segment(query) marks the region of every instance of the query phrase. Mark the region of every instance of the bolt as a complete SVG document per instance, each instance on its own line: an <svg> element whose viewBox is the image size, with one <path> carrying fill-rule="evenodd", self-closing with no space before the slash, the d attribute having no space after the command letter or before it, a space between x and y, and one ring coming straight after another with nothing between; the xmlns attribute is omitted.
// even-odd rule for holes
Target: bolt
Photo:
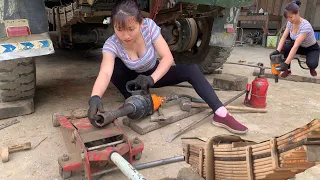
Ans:
<svg viewBox="0 0 320 180"><path fill-rule="evenodd" d="M138 138L136 137L133 141L134 144L138 144L140 142Z"/></svg>
<svg viewBox="0 0 320 180"><path fill-rule="evenodd" d="M65 153L62 157L62 161L68 161L69 160L69 156L66 154Z"/></svg>

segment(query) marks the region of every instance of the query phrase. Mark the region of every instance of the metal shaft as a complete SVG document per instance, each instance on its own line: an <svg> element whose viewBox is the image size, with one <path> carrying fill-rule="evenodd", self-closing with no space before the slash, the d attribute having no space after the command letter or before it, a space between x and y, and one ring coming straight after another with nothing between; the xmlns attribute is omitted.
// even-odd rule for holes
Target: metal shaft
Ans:
<svg viewBox="0 0 320 180"><path fill-rule="evenodd" d="M119 110L112 111L112 116L111 116L112 118L110 119L117 119L117 118L125 116L133 112L135 111L133 110L135 110L133 106L128 104L126 104L122 107L124 108L117 109Z"/></svg>
<svg viewBox="0 0 320 180"><path fill-rule="evenodd" d="M244 64L232 62L227 62L224 64L232 64L246 66L252 67L261 68L262 66L258 65ZM267 67L263 66L266 70L267 69L271 69L271 67Z"/></svg>
<svg viewBox="0 0 320 180"><path fill-rule="evenodd" d="M185 127L181 129L175 133L169 136L166 140L166 142L172 142L175 138L179 136L202 121L214 113L213 110L211 111L202 118L199 119L193 122ZM229 104L235 100L240 97L244 94L248 92L247 88L246 90L244 90L240 93L223 104L225 106Z"/></svg>
<svg viewBox="0 0 320 180"><path fill-rule="evenodd" d="M146 163L140 164L139 164L135 166L134 167L138 170L154 167L162 165L164 165L172 163L184 161L184 156L178 156L176 157L175 157L159 160Z"/></svg>
<svg viewBox="0 0 320 180"><path fill-rule="evenodd" d="M130 104L125 104L123 107L114 111L108 111L104 113L98 114L101 118L101 119L95 121L95 124L100 127L107 125L111 123L116 119L120 117L126 116L127 115L135 111L135 108Z"/></svg>
<svg viewBox="0 0 320 180"><path fill-rule="evenodd" d="M229 100L222 105L226 106L232 102L240 97L244 94L248 92L247 88L246 90L244 90L240 93Z"/></svg>
<svg viewBox="0 0 320 180"><path fill-rule="evenodd" d="M133 166L136 170L140 170L149 168L164 165L179 162L184 161L184 156L176 156L178 157L174 157L160 160L144 163L136 165L133 165ZM112 172L120 169L116 168L113 168L111 169L110 169L103 171L92 174L92 176L96 176Z"/></svg>
<svg viewBox="0 0 320 180"><path fill-rule="evenodd" d="M133 180L146 180L146 178L142 175L127 161L118 153L117 152L113 152L110 157L111 161L117 166L128 179Z"/></svg>

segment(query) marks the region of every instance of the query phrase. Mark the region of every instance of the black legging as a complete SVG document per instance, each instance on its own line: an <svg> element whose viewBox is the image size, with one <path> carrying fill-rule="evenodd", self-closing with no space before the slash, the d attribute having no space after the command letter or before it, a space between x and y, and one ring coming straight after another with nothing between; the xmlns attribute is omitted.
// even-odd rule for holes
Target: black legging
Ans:
<svg viewBox="0 0 320 180"><path fill-rule="evenodd" d="M313 70L317 68L319 60L319 56L320 50L319 52L319 47L318 43L315 44L309 47L305 48L300 46L295 54L306 55L306 63L309 68ZM283 48L284 58L286 59L288 56L294 44L294 42L292 41L290 42L285 44ZM289 70L290 68L290 63L289 65Z"/></svg>
<svg viewBox="0 0 320 180"><path fill-rule="evenodd" d="M197 64L180 64L171 67L167 73L157 82L155 84L152 88L158 88L178 84L182 82L189 82L193 86L195 90L202 99L215 111L220 107L223 106L222 102L218 98L213 89L200 70ZM131 70L125 66L121 59L115 58L115 64L113 74L111 78L111 82L115 85L124 97L127 98L132 95L127 91L125 86L127 82L136 78L139 74ZM147 75L151 75L154 72L158 65L158 62L155 67L148 71L140 74Z"/></svg>

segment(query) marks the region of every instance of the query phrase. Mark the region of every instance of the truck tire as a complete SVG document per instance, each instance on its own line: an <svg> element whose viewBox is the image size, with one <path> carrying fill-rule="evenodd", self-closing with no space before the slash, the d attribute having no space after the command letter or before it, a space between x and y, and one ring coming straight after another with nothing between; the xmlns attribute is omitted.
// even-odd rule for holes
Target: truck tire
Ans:
<svg viewBox="0 0 320 180"><path fill-rule="evenodd" d="M199 44L197 49L198 49L195 53L191 53L187 51L185 52L172 52L176 64L198 64L202 72L206 74L210 74L214 72L215 70L221 67L226 62L228 57L229 57L232 50L232 47L226 47L210 46L210 40L212 28L213 18L201 18L201 19L197 21L199 27L200 27L198 31L200 32L198 39L202 40L200 42L200 46Z"/></svg>
<svg viewBox="0 0 320 180"><path fill-rule="evenodd" d="M227 60L231 53L233 49L232 47L226 47L210 46L210 49L206 57L203 61L198 64L200 68L201 71L206 74L210 74L214 72L217 69L221 68L223 65Z"/></svg>
<svg viewBox="0 0 320 180"><path fill-rule="evenodd" d="M177 56L174 56L177 63L178 64L188 64L193 63L198 64L199 67L201 71L205 74L209 74L213 73L216 69L218 69L223 66L223 65L227 60L231 53L233 49L232 47L227 47L209 46L209 44L206 48L202 53L206 53L196 57L189 56L191 57L184 56L183 58L177 59Z"/></svg>
<svg viewBox="0 0 320 180"><path fill-rule="evenodd" d="M31 58L23 58L11 60L0 61L0 102L8 102L33 98L35 94L36 78L36 73L35 60L32 56Z"/></svg>

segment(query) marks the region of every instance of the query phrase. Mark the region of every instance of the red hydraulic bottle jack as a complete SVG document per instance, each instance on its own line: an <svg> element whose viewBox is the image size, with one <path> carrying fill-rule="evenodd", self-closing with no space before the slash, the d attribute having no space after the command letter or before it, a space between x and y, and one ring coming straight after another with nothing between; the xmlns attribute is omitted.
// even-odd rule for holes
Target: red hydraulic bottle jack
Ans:
<svg viewBox="0 0 320 180"><path fill-rule="evenodd" d="M266 104L267 92L269 84L267 79L265 76L265 69L263 66L259 66L260 70L260 72L258 76L252 81L252 84L248 84L247 87L247 93L244 102L245 105L250 107L257 108L266 108L267 102ZM249 97L249 93L250 95L250 100ZM251 94L250 92L251 89Z"/></svg>

